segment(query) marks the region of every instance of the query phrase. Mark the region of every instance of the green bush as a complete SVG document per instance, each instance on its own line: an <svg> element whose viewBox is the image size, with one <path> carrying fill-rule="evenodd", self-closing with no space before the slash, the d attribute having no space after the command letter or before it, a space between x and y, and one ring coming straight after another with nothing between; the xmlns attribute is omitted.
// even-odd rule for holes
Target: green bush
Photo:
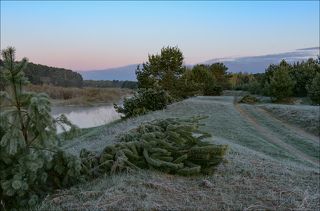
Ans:
<svg viewBox="0 0 320 211"><path fill-rule="evenodd" d="M312 82L308 87L307 85L308 95L313 102L314 103L319 105L320 103L320 73L317 73Z"/></svg>
<svg viewBox="0 0 320 211"><path fill-rule="evenodd" d="M150 55L148 57L148 61L142 64L142 67L138 66L136 70L136 74L138 82L138 88L155 88L156 85L158 85L172 96L179 98L181 96L175 96L176 92L176 82L181 78L184 73L186 69L183 64L184 62L184 57L182 51L177 47L172 47L168 46L161 49L160 54Z"/></svg>
<svg viewBox="0 0 320 211"><path fill-rule="evenodd" d="M271 97L273 101L281 101L292 96L295 83L295 82L290 76L288 71L285 67L281 67L275 71L274 72L270 82L271 83L266 85L268 92Z"/></svg>
<svg viewBox="0 0 320 211"><path fill-rule="evenodd" d="M222 94L222 90L223 91L221 86L217 86L212 84L208 84L210 85L206 85L204 88L203 93L205 96L220 96Z"/></svg>
<svg viewBox="0 0 320 211"><path fill-rule="evenodd" d="M7 154L3 149L1 152L1 159L0 163L1 175L1 200L6 208L32 206L39 202L47 193L59 188L67 187L84 180L81 176L81 161L75 156L70 155L60 150L58 151L47 152L43 150L33 149L27 150L29 151L21 150L15 156Z"/></svg>
<svg viewBox="0 0 320 211"><path fill-rule="evenodd" d="M172 102L172 98L171 97L167 92L159 88L155 88L153 89L150 88L146 89L140 89L136 92L134 96L125 99L122 107L115 104L114 106L117 112L124 114L124 118L127 118L136 116L144 114L148 112L148 111L152 111L164 109L166 106Z"/></svg>

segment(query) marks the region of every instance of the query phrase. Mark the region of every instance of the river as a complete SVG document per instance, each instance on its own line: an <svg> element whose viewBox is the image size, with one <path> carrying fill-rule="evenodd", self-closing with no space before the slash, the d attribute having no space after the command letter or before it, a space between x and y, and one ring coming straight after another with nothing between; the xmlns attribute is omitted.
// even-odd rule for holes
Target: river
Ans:
<svg viewBox="0 0 320 211"><path fill-rule="evenodd" d="M121 118L120 114L116 112L113 106L113 105L108 104L110 105L105 105L89 107L71 106L58 106L52 107L52 112L51 112L54 117L57 117L62 114L65 114L68 119L74 124L78 126L80 128L86 128L93 127L109 123L116 120ZM61 132L61 128L58 128L58 132Z"/></svg>

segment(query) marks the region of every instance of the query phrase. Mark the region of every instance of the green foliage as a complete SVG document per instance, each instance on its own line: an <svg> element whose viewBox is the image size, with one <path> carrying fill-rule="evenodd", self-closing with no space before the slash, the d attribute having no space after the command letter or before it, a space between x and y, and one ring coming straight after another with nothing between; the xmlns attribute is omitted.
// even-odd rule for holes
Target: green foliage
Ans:
<svg viewBox="0 0 320 211"><path fill-rule="evenodd" d="M218 83L215 77L214 72L209 68L212 66L202 65L197 65L193 67L192 72L192 81L197 84L196 88L199 89L199 94L209 96L221 95L222 91L222 88Z"/></svg>
<svg viewBox="0 0 320 211"><path fill-rule="evenodd" d="M71 70L66 69L62 68L51 67L43 65L31 63L27 63L23 71L27 79L33 84L51 84L56 86L71 87L82 87L83 80L81 74L78 73ZM0 66L3 66L3 62L4 61L0 60ZM0 82L2 82L1 77L1 73L0 76ZM0 90L4 90L2 88L0 85Z"/></svg>
<svg viewBox="0 0 320 211"><path fill-rule="evenodd" d="M179 96L179 99L183 99L187 98L191 96L199 95L202 90L201 85L193 80L193 75L192 70L188 69L187 69L180 79L176 81L176 85L175 96Z"/></svg>
<svg viewBox="0 0 320 211"><path fill-rule="evenodd" d="M203 95L208 96L219 96L221 95L223 90L221 86L219 86L212 84L207 84L204 88Z"/></svg>
<svg viewBox="0 0 320 211"><path fill-rule="evenodd" d="M190 70L186 70L186 71L182 77L182 80L178 81L177 82L179 91L184 93L184 96L183 94L179 94L179 96L187 97L197 95L201 95L212 96L221 95L222 91L222 87L216 79L213 73L214 72L210 70L210 66L206 65L196 65ZM180 81L185 82L179 86Z"/></svg>
<svg viewBox="0 0 320 211"><path fill-rule="evenodd" d="M274 71L273 75L269 84L266 86L269 94L271 96L274 101L280 101L291 96L292 96L295 83L292 79L289 74L289 69L285 66L280 66L280 68Z"/></svg>
<svg viewBox="0 0 320 211"><path fill-rule="evenodd" d="M240 73L232 73L229 79L230 83L232 89L237 90L249 91L252 94L264 94L263 91L263 85L264 73L261 73L253 74L238 72Z"/></svg>
<svg viewBox="0 0 320 211"><path fill-rule="evenodd" d="M230 85L229 80L230 76L227 72L228 68L222 63L214 63L208 66L209 71L213 74L213 75L217 82L217 86L219 86L223 89L229 89L230 87Z"/></svg>
<svg viewBox="0 0 320 211"><path fill-rule="evenodd" d="M265 73L258 74L236 73L232 74L230 81L232 88L237 90L241 90L248 91L252 94L262 94L270 96L275 100L282 100L291 96L304 97L308 95L311 96L311 94L308 94L308 87L310 87L313 80L318 73L320 74L320 62L319 58L315 59L310 58L307 61L297 62L292 65L283 60L278 64L272 64L266 69Z"/></svg>
<svg viewBox="0 0 320 211"><path fill-rule="evenodd" d="M25 70L24 69L25 74L29 81L33 84L51 84L56 86L71 87L82 87L83 81L81 74L78 73L71 70L66 69L62 68L51 67L44 65L29 63L28 64Z"/></svg>
<svg viewBox="0 0 320 211"><path fill-rule="evenodd" d="M293 90L294 96L298 96L300 97L307 96L307 86L311 84L317 73L319 73L320 75L320 71L319 58L317 61L311 58L305 62L304 61L300 63L298 62L293 65L290 74L294 81L296 82Z"/></svg>
<svg viewBox="0 0 320 211"><path fill-rule="evenodd" d="M191 70L183 66L183 55L179 48L175 47L167 47L161 49L161 53L156 55L149 55L147 63L143 63L142 68L138 65L136 72L138 83L138 88L153 89L162 89L168 92L170 96L177 100L183 99L195 95L221 95L223 89L229 88L228 74L226 72L228 68L222 63L217 63L210 65L196 65ZM132 104L144 104L148 105L148 103L136 99L143 99L143 97L136 97L135 95L134 99L128 100L126 105L122 108L115 106L118 111L127 115L124 116L133 116L145 113L149 110L155 110L152 105L150 109L147 106L135 105ZM159 107L161 109L165 107L161 104ZM126 107L129 109L123 109Z"/></svg>
<svg viewBox="0 0 320 211"><path fill-rule="evenodd" d="M148 61L142 64L142 68L140 70L140 66L138 66L136 72L138 83L138 88L154 88L155 84L159 85L163 89L169 92L169 94L175 97L179 97L180 96L175 96L176 92L176 81L181 78L186 69L183 65L183 60L184 58L182 53L179 48L175 47L168 47L161 49L161 54L151 55L148 56Z"/></svg>
<svg viewBox="0 0 320 211"><path fill-rule="evenodd" d="M158 87L159 88L150 89L152 88L144 89L138 89L134 96L125 99L122 107L115 104L114 106L117 112L124 114L125 119L126 118L133 117L139 115L144 114L149 111L152 111L164 109L166 106L172 102L172 98L170 96L166 91L161 89Z"/></svg>
<svg viewBox="0 0 320 211"><path fill-rule="evenodd" d="M260 100L253 96L249 95L246 95L242 97L238 102L238 103L253 104L258 103Z"/></svg>
<svg viewBox="0 0 320 211"><path fill-rule="evenodd" d="M203 132L199 130L199 121L204 118L198 117L194 117L189 119L178 119L172 118L154 121L142 124L137 128L130 131L120 136L120 142L114 145L108 146L97 156L86 150L82 150L81 157L88 172L95 176L107 173L113 173L119 171L143 168L155 169L161 171L173 174L188 175L213 172L214 168L222 162L227 149L227 145L217 145L202 141L205 138L210 137L210 134Z"/></svg>
<svg viewBox="0 0 320 211"><path fill-rule="evenodd" d="M320 103L320 73L317 73L313 80L312 79L312 83L308 86L307 85L308 95L313 102L314 103L319 105Z"/></svg>
<svg viewBox="0 0 320 211"><path fill-rule="evenodd" d="M289 80L287 84L293 83L294 84L291 91L286 89L284 90L288 92L285 97L293 96L302 97L307 96L307 87L311 84L317 73L320 73L319 59L315 60L311 58L306 61L294 63L293 65L288 64L285 60L282 60L279 65L270 65L266 70L264 79L262 82L265 88L265 94L270 95L276 98L272 93L271 86L271 81L275 79L275 74L281 70L285 70L288 74L289 72L290 80L288 76L283 76L287 73L283 73L281 77L285 77ZM282 95L282 99L284 95L283 92L279 94ZM280 83L280 78L279 81Z"/></svg>
<svg viewBox="0 0 320 211"><path fill-rule="evenodd" d="M50 104L47 95L43 94L28 93L23 90L23 85L28 83L23 71L27 64L27 59L23 58L21 62L15 62L15 48L8 48L2 52L3 64L1 68L2 78L5 82L4 91L0 92L0 104L1 108L0 117L0 183L0 202L6 207L24 207L34 205L43 195L46 191L56 187L51 184L60 184L67 185L79 179L78 175L79 167L75 165L76 158L72 159L63 152L55 153L59 150L55 148L57 141L56 128L57 124L65 124L73 128L74 126L65 118L55 119L50 116ZM66 167L64 172L59 172L56 166L63 165L66 163ZM63 159L61 163L56 163L56 157L62 156L69 158Z"/></svg>
<svg viewBox="0 0 320 211"><path fill-rule="evenodd" d="M1 175L0 173L1 181L1 200L7 208L14 207L23 207L32 206L39 202L46 193L52 191L57 188L67 187L80 182L82 178L80 174L81 166L80 160L77 157L69 155L62 151L48 151L36 149L30 149L27 151L20 150L20 152L14 155L7 154L5 150L1 149L1 158L0 163Z"/></svg>

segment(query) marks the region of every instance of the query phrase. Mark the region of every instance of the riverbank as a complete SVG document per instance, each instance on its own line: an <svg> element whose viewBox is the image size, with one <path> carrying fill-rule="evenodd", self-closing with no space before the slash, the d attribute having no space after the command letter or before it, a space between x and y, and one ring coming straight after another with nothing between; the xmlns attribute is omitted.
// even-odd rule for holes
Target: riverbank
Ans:
<svg viewBox="0 0 320 211"><path fill-rule="evenodd" d="M110 104L117 103L124 98L129 96L133 94L134 90L130 89L116 88L96 88L86 87L82 88L68 87L58 87L50 85L37 85L29 84L26 88L27 92L28 91L39 93L46 93L50 98L50 100L53 106L88 106Z"/></svg>

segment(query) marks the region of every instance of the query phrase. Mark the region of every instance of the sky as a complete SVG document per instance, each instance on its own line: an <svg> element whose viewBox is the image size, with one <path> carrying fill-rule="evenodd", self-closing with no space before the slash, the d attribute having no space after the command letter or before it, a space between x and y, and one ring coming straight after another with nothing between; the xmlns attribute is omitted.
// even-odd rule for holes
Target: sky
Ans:
<svg viewBox="0 0 320 211"><path fill-rule="evenodd" d="M191 1L161 2L134 1L122 2L100 1L46 1L42 2L36 1L1 1L1 50L11 45L17 49L17 58L27 57L31 62L77 70L95 70L141 63L147 60L148 54L159 53L163 46L178 46L183 52L186 64L193 64L216 58L251 56L285 52L296 49L319 46L319 1L274 1L231 1L227 2L209 1L196 2Z"/></svg>

